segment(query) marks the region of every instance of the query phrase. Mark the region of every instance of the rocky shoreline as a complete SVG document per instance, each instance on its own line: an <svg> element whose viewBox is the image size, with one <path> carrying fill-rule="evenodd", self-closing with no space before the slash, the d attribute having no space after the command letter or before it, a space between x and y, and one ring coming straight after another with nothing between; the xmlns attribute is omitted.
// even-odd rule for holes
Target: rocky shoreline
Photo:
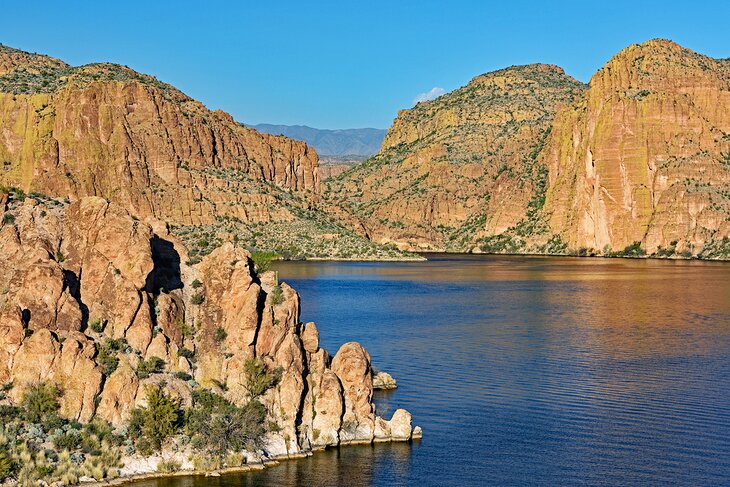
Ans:
<svg viewBox="0 0 730 487"><path fill-rule="evenodd" d="M192 468L184 468L186 463L181 463L181 469L169 472L157 471L157 465L164 460L172 460L179 461L183 458L157 456L144 459L134 458L122 459L122 461L133 461L135 468L125 472L123 467L118 478L101 481L89 480L79 482L83 485L91 487L99 487L125 485L137 482L162 478L199 476L212 477L241 473L254 472L277 466L282 462L292 460L298 460L312 456L325 450L323 449L306 451L289 455L281 455L262 458L247 464L235 467L227 467L211 470L196 470ZM410 442L422 439L422 430L417 425L413 430L411 437L407 440L402 439L374 440L373 443L381 443L390 441L397 442ZM369 444L366 442L352 444L342 446L355 446Z"/></svg>
<svg viewBox="0 0 730 487"><path fill-rule="evenodd" d="M421 434L407 411L398 409L389 421L377 415L373 399L373 374L369 353L357 342L344 343L333 357L320 346L316 324L299 322L299 295L271 271L258 273L248 251L226 242L194 265L187 265L187 249L162 222L152 219L142 222L117 205L97 197L87 197L73 203L57 205L34 197L5 199L6 217L0 225L0 280L9 284L0 295L0 383L5 384L0 403L4 415L0 454L18 466L25 480L50 480L66 474L69 485L91 474L99 480L153 473L160 465L143 459L160 450L169 470L191 470L195 453L200 461L218 460L217 468L273 459L290 458L341 445L409 440ZM167 430L159 430L154 410L167 411ZM44 409L36 411L30 396L43 398Z"/></svg>

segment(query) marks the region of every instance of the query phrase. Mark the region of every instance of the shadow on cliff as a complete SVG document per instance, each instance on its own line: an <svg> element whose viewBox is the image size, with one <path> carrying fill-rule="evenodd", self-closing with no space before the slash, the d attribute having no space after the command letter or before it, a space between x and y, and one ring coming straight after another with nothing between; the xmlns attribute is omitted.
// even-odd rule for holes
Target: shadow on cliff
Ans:
<svg viewBox="0 0 730 487"><path fill-rule="evenodd" d="M181 259L172 242L162 239L158 235L154 235L151 241L152 260L154 265L153 270L147 275L145 290L154 295L158 295L161 289L167 292L178 289L182 289L183 285L180 267Z"/></svg>

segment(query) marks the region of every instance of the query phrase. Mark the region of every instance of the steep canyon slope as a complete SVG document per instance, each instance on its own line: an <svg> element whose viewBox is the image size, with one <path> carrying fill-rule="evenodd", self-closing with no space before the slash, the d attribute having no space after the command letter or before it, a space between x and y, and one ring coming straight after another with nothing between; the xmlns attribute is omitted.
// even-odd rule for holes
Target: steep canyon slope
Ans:
<svg viewBox="0 0 730 487"><path fill-rule="evenodd" d="M120 204L139 218L156 217L179 227L188 244L218 242L236 239L245 241L247 245L299 255L320 256L334 254L387 257L390 253L334 222L317 207L320 188L317 153L304 142L258 132L239 123L224 111L211 111L172 86L123 66L106 63L72 67L59 60L0 46L0 185L72 200L87 196L100 196ZM341 245L331 245L332 235L337 235ZM204 255L211 250L207 244L198 249Z"/></svg>
<svg viewBox="0 0 730 487"><path fill-rule="evenodd" d="M396 242L400 247L461 251L613 255L696 256L706 258L728 258L730 247L730 62L697 54L670 41L654 40L624 49L595 74L587 87L564 75L558 67L539 65L508 68L475 78L466 87L399 113L377 156L325 184L326 199L362 223L365 233L378 242Z"/></svg>

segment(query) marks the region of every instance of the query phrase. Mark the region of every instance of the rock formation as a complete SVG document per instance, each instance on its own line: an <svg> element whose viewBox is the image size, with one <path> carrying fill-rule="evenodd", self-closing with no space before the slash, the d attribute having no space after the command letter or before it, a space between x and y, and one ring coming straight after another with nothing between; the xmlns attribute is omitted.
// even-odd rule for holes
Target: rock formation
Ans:
<svg viewBox="0 0 730 487"><path fill-rule="evenodd" d="M281 380L261 397L269 421L279 426L266 434L266 451L272 455L289 455L340 444L411 438L411 417L400 410L389 423L374 415L372 373L369 354L357 343L344 344L333 360L319 345L319 335L315 323L299 323L299 295L285 283L278 284L273 272L255 275L248 252L227 242L193 266L186 265L186 249L159 220L139 221L118 205L98 197L84 197L71 204L12 193L2 200L5 217L0 228L0 281L7 284L0 294L0 383L13 383L8 399L17 403L28 386L48 381L62 389L61 414L85 422L96 416L119 426L127 420L134 406L145 403L145 385L165 383L165 390L184 405L189 404L194 383L214 391L241 405L249 396L245 363L256 357L268 370L281 370ZM140 374L140 363L158 356L164 363L164 371L147 376Z"/></svg>
<svg viewBox="0 0 730 487"><path fill-rule="evenodd" d="M439 98L400 112L385 140L380 155L325 183L327 200L362 226L362 234L380 242L394 242L404 248L486 252L615 255L695 256L705 258L730 258L730 62L703 56L665 40L654 40L625 48L592 77L588 89L552 66L536 65L504 69L475 78L468 85ZM339 219L354 228L344 216Z"/></svg>
<svg viewBox="0 0 730 487"><path fill-rule="evenodd" d="M104 63L72 68L61 61L0 46L0 184L72 199L92 195L109 198L140 217L155 216L171 223L194 224L215 222L217 217L233 217L249 222L292 219L291 215L265 184L306 195L319 192L318 159L315 151L304 143L283 137L259 133L234 121L230 115L221 111L211 111L173 87L123 66Z"/></svg>
<svg viewBox="0 0 730 487"><path fill-rule="evenodd" d="M393 242L405 248L468 250L480 235L502 232L521 220L543 175L535 163L535 157L557 111L582 93L584 86L555 66L537 64L512 67L478 76L464 87L428 102L421 102L411 109L399 112L377 156L343 175L325 183L326 195L331 202L344 208L362 221L372 239L379 242Z"/></svg>
<svg viewBox="0 0 730 487"><path fill-rule="evenodd" d="M670 248L695 254L713 240L721 240L730 234L730 63L695 53L670 41L653 40L640 45L630 46L612 58L591 80L589 89L577 103L557 116L551 136L540 158L549 169L550 178L545 209L551 227L571 248L620 249L639 241L648 253Z"/></svg>

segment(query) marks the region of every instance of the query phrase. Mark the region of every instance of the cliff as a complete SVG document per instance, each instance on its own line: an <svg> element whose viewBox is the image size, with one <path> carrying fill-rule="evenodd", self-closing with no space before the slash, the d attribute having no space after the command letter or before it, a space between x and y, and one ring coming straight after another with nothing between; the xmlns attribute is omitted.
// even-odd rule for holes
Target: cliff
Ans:
<svg viewBox="0 0 730 487"><path fill-rule="evenodd" d="M372 400L372 370L367 350L353 342L343 345L333 358L320 346L316 325L299 321L299 295L285 283L277 283L273 272L256 275L248 252L227 242L194 266L186 265L187 249L158 219L144 222L130 216L123 207L98 197L86 197L70 204L38 196L32 198L13 191L0 200L5 215L0 228L0 281L6 283L0 294L0 384L10 384L3 404L21 404L29 389L45 383L60 388L59 414L68 420L86 423L97 417L117 426L128 424L134 408L146 405L148 386L161 385L183 408L191 406L195 391L211 391L240 406L255 398L265 407L263 450L270 456L285 456L348 443L411 439L410 414L401 410L393 423L377 417ZM277 371L280 375L270 389L261 388L255 397L250 369L252 362L262 371Z"/></svg>
<svg viewBox="0 0 730 487"><path fill-rule="evenodd" d="M551 137L539 159L549 167L549 181L545 209L551 227L572 248L619 250L638 242L650 254L662 249L695 254L730 235L730 72L728 63L695 53L670 41L652 40L640 45L630 46L612 58L591 80L589 91L573 106L556 116Z"/></svg>
<svg viewBox="0 0 730 487"><path fill-rule="evenodd" d="M56 59L0 46L0 185L75 201L86 196L99 196L111 200L139 218L153 217L170 223L172 230L182 237L191 250L193 260L212 251L212 247L226 241L243 241L247 247L273 251L296 257L403 258L402 252L378 246L337 222L321 209L319 164L316 151L303 142L276 135L262 134L237 122L226 112L212 111L170 85L121 65L103 63L72 67Z"/></svg>
<svg viewBox="0 0 730 487"><path fill-rule="evenodd" d="M72 199L91 195L109 198L142 217L151 216L182 224L209 223L222 216L234 216L248 222L292 218L263 188L262 183L305 194L319 192L316 152L302 142L257 132L234 121L230 115L220 111L211 111L171 86L122 66L110 64L96 64L73 68L65 65L36 61L40 56L19 59L19 51L4 48L0 53L0 66L9 66L0 78L0 160L0 184Z"/></svg>

